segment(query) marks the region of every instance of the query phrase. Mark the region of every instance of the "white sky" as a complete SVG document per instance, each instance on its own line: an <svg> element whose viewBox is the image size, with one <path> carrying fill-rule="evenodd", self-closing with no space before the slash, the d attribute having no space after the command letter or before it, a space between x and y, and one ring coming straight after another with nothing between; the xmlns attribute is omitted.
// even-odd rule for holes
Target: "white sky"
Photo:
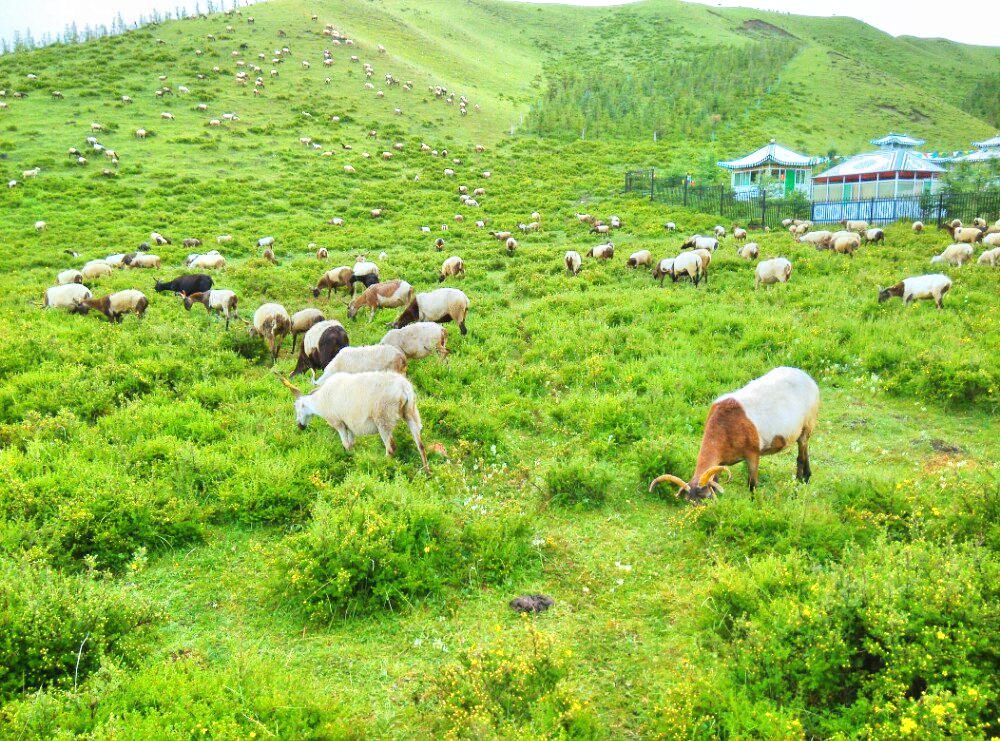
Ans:
<svg viewBox="0 0 1000 741"><path fill-rule="evenodd" d="M947 38L961 42L996 46L1000 41L1000 3L996 0L949 0L945 2L926 0L724 0L703 3L709 5L742 6L812 15L843 15L855 17L892 34ZM10 39L15 30L22 32L29 28L37 39L43 32L60 33L68 22L75 20L78 26L109 24L119 11L129 23L156 8L162 12L180 5L192 12L196 0L0 0L0 38ZM620 4L629 0L570 0L572 4L585 5ZM531 0L535 2L553 2L558 0ZM200 0L203 11L206 3Z"/></svg>

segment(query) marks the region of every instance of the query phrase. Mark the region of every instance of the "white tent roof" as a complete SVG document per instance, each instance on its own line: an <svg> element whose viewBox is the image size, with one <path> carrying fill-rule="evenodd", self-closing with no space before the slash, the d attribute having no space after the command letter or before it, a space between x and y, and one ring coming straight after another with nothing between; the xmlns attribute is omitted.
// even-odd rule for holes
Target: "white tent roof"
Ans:
<svg viewBox="0 0 1000 741"><path fill-rule="evenodd" d="M983 148L970 154L956 158L951 161L960 162L981 162L996 159L1000 159L1000 146L996 146L989 148Z"/></svg>
<svg viewBox="0 0 1000 741"><path fill-rule="evenodd" d="M856 155L826 171L814 176L815 179L850 177L864 174L907 172L932 173L944 173L944 169L926 157L907 149L893 149Z"/></svg>
<svg viewBox="0 0 1000 741"><path fill-rule="evenodd" d="M772 141L770 143L741 158L729 161L717 161L718 166L730 170L747 169L757 167L768 163L786 167L808 167L825 162L827 158L817 157L809 157L795 152Z"/></svg>
<svg viewBox="0 0 1000 741"><path fill-rule="evenodd" d="M981 149L1000 148L1000 134L984 141L978 142L973 142L973 145Z"/></svg>
<svg viewBox="0 0 1000 741"><path fill-rule="evenodd" d="M871 140L871 144L882 147L900 147L911 148L923 145L925 140L916 139L904 134L891 133L879 139Z"/></svg>

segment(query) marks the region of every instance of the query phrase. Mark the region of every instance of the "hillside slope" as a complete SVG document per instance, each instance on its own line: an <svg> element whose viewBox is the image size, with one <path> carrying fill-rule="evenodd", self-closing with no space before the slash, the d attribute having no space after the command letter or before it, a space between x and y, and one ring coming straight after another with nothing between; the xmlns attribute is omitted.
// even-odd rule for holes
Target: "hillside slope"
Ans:
<svg viewBox="0 0 1000 741"><path fill-rule="evenodd" d="M738 258L735 238L723 239L702 282L659 282L624 260L644 248L656 258L678 255L684 235L710 232L718 217L620 195L622 170L633 164L710 168L724 136L574 141L525 133L520 117L596 26L637 50L643 25L603 10L433 0L273 1L236 14L173 22L105 41L0 58L0 176L19 181L0 198L0 738L775 738L996 736L1000 493L998 268L937 266L955 282L943 305L877 303L877 288L926 271L949 235L891 224L884 245L862 247L853 258L814 249L783 232L752 232L762 258L785 257L795 264L790 283L754 288L754 263ZM457 287L470 297L467 335L448 322L447 354L409 360L431 475L402 424L390 458L377 436L359 437L350 451L321 418L299 430L292 397L280 382L298 362L286 338L276 364L244 324L263 303L318 310L343 324L353 346L379 343L397 310L348 319L346 292L312 291L326 271L365 256L378 262L382 280L405 279L418 291ZM822 398L808 484L795 480L794 450L764 459L754 493L740 465L716 501L693 507L653 476L692 473L708 408L717 397L780 365L800 366L818 381ZM160 268L116 270L86 283L96 296L138 288L150 299L146 314L117 323L41 306L59 272L138 247L154 230L172 239L154 248ZM184 273L188 254L215 248L226 255L213 287L236 292L239 316L230 325L154 285ZM675 22L700 43L754 44L735 17L679 5ZM762 106L753 113L822 140L831 125L799 108ZM812 86L805 61L831 58L822 45L797 42L780 81ZM613 260L585 259L579 276L566 274L564 254L613 240ZM539 615L514 613L511 599L545 593L555 604ZM593 234L582 213L624 222L612 235ZM440 281L441 262L452 254L465 259L466 275ZM734 148L769 123L727 127ZM322 30L329 22L356 43L337 45ZM693 54L675 67L711 77ZM457 94L453 105L427 88L438 84ZM117 154L118 163L87 143L89 135ZM273 235L276 264L256 244ZM515 233L512 252L491 231ZM415 84L386 86L386 73ZM309 391L309 373L291 379Z"/></svg>

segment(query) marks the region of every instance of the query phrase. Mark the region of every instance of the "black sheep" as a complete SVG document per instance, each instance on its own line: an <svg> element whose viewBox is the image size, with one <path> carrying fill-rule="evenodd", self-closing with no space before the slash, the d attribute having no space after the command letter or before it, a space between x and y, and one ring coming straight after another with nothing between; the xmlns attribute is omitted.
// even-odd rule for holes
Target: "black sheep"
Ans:
<svg viewBox="0 0 1000 741"><path fill-rule="evenodd" d="M163 281L157 280L154 287L157 292L170 291L185 297L194 293L205 292L210 290L213 284L213 280L209 275L203 274L191 274L180 276L170 281Z"/></svg>

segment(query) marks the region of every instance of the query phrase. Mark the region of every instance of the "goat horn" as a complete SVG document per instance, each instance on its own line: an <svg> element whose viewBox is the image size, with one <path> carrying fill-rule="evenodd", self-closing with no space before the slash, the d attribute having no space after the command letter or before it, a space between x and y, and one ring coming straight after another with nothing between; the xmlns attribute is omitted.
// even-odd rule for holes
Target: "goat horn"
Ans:
<svg viewBox="0 0 1000 741"><path fill-rule="evenodd" d="M283 385L288 388L294 397L297 398L301 396L302 392L287 379L276 372L275 374Z"/></svg>
<svg viewBox="0 0 1000 741"><path fill-rule="evenodd" d="M727 476L727 481L731 480L732 474L728 467L724 466L718 465L716 466L712 466L703 473L699 480L699 486L705 486L714 477L721 472L726 472Z"/></svg>
<svg viewBox="0 0 1000 741"><path fill-rule="evenodd" d="M649 491L652 492L655 487L660 483L664 481L668 481L673 483L680 487L681 490L686 491L690 491L690 485L675 475L669 474L665 474L655 478L649 485Z"/></svg>

